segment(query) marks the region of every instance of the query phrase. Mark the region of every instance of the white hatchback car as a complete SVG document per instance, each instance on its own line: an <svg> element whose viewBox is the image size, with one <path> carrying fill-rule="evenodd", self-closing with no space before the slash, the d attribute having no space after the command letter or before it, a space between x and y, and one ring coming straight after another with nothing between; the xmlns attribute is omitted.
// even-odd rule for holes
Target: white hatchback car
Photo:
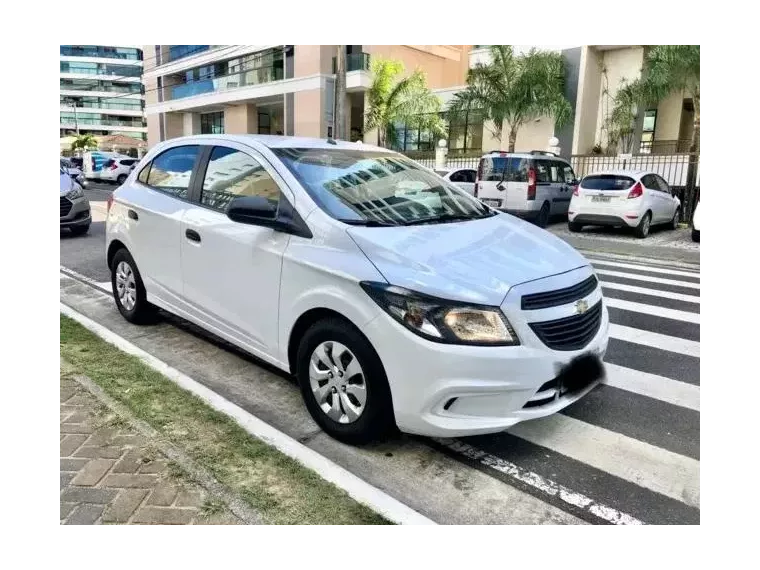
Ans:
<svg viewBox="0 0 760 570"><path fill-rule="evenodd" d="M133 170L138 159L127 157L114 157L106 160L100 173L100 179L104 181L113 182L119 184L123 184L132 170Z"/></svg>
<svg viewBox="0 0 760 570"><path fill-rule="evenodd" d="M666 224L673 229L677 228L679 221L680 201L664 179L659 174L649 171L611 170L585 176L573 192L568 212L569 230L573 232L580 232L585 225L628 227L634 228L635 234L641 238L647 237L652 225Z"/></svg>
<svg viewBox="0 0 760 570"><path fill-rule="evenodd" d="M405 432L435 436L458 436L502 431L520 421L555 413L588 393L604 374L602 362L608 343L609 319L599 283L589 262L566 242L526 222L493 210L404 156L379 147L327 140L251 135L202 135L173 139L155 146L109 200L106 229L107 263L111 269L115 305L130 322L145 322L158 306L199 325L265 361L296 376L309 412L326 433L353 444L383 437L396 427Z"/></svg>
<svg viewBox="0 0 760 570"><path fill-rule="evenodd" d="M434 171L440 176L446 180L454 184L464 190L470 195L474 195L475 191L475 185L477 173L475 169L469 168L436 168Z"/></svg>

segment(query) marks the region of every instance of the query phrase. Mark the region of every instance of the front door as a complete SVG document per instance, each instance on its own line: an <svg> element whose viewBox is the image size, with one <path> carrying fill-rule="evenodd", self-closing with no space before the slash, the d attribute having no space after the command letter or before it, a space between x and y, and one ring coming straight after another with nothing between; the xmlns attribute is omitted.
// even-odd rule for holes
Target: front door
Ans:
<svg viewBox="0 0 760 570"><path fill-rule="evenodd" d="M294 200L288 188L258 153L243 145L225 142L223 146L207 147L208 164L205 170L202 164L197 206L188 211L183 220L181 236L184 294L190 310L211 329L215 329L255 354L265 357L277 357L277 332L281 266L283 254L291 236L268 228L234 222L226 216L227 205L237 196L262 196L279 205L280 198Z"/></svg>

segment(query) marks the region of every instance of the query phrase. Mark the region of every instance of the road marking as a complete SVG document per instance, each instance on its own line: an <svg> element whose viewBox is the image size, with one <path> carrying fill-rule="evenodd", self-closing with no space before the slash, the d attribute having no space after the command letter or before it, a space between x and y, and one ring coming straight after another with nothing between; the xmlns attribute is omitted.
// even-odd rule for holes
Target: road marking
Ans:
<svg viewBox="0 0 760 570"><path fill-rule="evenodd" d="M658 259L636 256L615 254L576 248L591 262L596 261L603 263L607 261L627 262L636 265L658 267L666 269L681 269L698 273L700 269L699 262L695 263L686 261Z"/></svg>
<svg viewBox="0 0 760 570"><path fill-rule="evenodd" d="M604 384L621 389L699 412L700 387L665 377L605 362L606 376Z"/></svg>
<svg viewBox="0 0 760 570"><path fill-rule="evenodd" d="M440 438L433 438L436 442L466 457L479 462L483 465L492 468L537 490L546 495L555 497L564 502L611 523L619 525L642 525L641 521L629 515L599 503L588 497L556 483L535 473L524 469L508 461L480 450L462 441Z"/></svg>
<svg viewBox="0 0 760 570"><path fill-rule="evenodd" d="M199 397L213 408L229 416L253 436L276 448L286 455L294 459L346 492L357 501L369 507L397 524L437 524L323 456L283 433L179 371L153 356L99 324L60 302L60 312L75 320L108 342L125 352L136 356L147 365L167 377L181 387Z"/></svg>
<svg viewBox="0 0 760 570"><path fill-rule="evenodd" d="M603 289L606 288L647 295L693 303L700 304L700 296L689 295L667 291L617 283L600 280Z"/></svg>
<svg viewBox="0 0 760 570"><path fill-rule="evenodd" d="M542 446L615 476L699 509L700 492L699 485L700 461L652 445L562 414L555 414L544 418L520 422L507 431L536 445Z"/></svg>
<svg viewBox="0 0 760 570"><path fill-rule="evenodd" d="M610 323L609 333L612 338L643 345L698 358L700 351L700 343L696 341L674 337L641 329Z"/></svg>
<svg viewBox="0 0 760 570"><path fill-rule="evenodd" d="M610 270L596 269L596 273L599 275L604 275L629 279L631 280L646 281L646 282L663 284L695 289L700 290L700 284L696 283L655 277Z"/></svg>
<svg viewBox="0 0 760 570"><path fill-rule="evenodd" d="M656 273L699 278L701 273L697 272L694 272L669 269L645 265L640 265L603 260L605 261L592 261L592 265L604 265L614 267L644 271Z"/></svg>
<svg viewBox="0 0 760 570"><path fill-rule="evenodd" d="M699 313L684 311L663 307L608 297L604 297L604 302L608 307L631 311L654 316L672 319L696 324L700 324L700 317Z"/></svg>

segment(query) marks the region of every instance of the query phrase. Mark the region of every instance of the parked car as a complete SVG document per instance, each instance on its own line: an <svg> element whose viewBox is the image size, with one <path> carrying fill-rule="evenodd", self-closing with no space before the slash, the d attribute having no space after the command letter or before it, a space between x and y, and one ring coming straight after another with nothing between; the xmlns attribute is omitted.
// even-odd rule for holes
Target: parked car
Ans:
<svg viewBox="0 0 760 570"><path fill-rule="evenodd" d="M435 171L438 175L466 191L469 195L474 195L474 190L477 173L476 170L468 168L436 168Z"/></svg>
<svg viewBox="0 0 760 570"><path fill-rule="evenodd" d="M553 414L587 394L603 376L602 359L607 348L609 320L600 285L589 262L566 242L520 219L495 211L406 157L380 147L341 141L255 135L201 135L172 139L156 145L107 201L106 252L117 310L130 322L149 322L157 306L181 316L297 378L306 406L314 419L331 436L355 444L382 437L395 429L430 436L460 436L502 431L520 421Z"/></svg>
<svg viewBox="0 0 760 570"><path fill-rule="evenodd" d="M694 241L702 241L705 237L705 204L704 197L697 202L697 206L694 211L694 217L691 226L691 239Z"/></svg>
<svg viewBox="0 0 760 570"><path fill-rule="evenodd" d="M575 174L570 164L563 159L551 153L540 151L533 151L529 153L508 153L501 151L493 151L480 158L475 187L475 196L489 206L535 222L539 227L546 227L552 216L566 216L572 192L577 182Z"/></svg>
<svg viewBox="0 0 760 570"><path fill-rule="evenodd" d="M64 157L60 157L60 165L78 184L84 188L87 186L87 181L83 172L78 166L69 159Z"/></svg>
<svg viewBox="0 0 760 570"><path fill-rule="evenodd" d="M139 161L134 158L128 158L115 157L107 159L100 173L100 179L109 182L114 182L120 185L124 183L137 162Z"/></svg>
<svg viewBox="0 0 760 570"><path fill-rule="evenodd" d="M638 238L645 238L653 225L666 224L672 229L676 229L679 223L680 201L664 179L657 173L645 170L610 170L585 176L573 193L568 217L570 231L579 233L585 225L625 227L633 228Z"/></svg>
<svg viewBox="0 0 760 570"><path fill-rule="evenodd" d="M82 188L62 166L60 169L60 227L69 229L75 235L81 235L88 232L91 222L90 205L88 200L85 196Z"/></svg>

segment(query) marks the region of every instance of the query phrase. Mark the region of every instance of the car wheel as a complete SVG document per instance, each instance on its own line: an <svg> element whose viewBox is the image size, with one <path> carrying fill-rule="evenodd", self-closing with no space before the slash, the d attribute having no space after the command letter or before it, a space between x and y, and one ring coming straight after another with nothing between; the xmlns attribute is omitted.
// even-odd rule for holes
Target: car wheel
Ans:
<svg viewBox="0 0 760 570"><path fill-rule="evenodd" d="M156 307L148 302L142 279L132 256L126 249L120 249L113 257L111 269L111 278L113 294L118 310L127 321L137 324L143 324L151 322L155 319L157 312Z"/></svg>
<svg viewBox="0 0 760 570"><path fill-rule="evenodd" d="M370 343L359 330L347 322L337 318L330 318L317 322L308 329L299 343L296 362L296 374L306 406L314 420L326 433L343 442L357 444L384 439L395 426L390 390L381 360Z"/></svg>
<svg viewBox="0 0 760 570"><path fill-rule="evenodd" d="M116 181L118 185L123 185L126 180L128 176L124 174L122 174L117 177L117 181Z"/></svg>
<svg viewBox="0 0 760 570"><path fill-rule="evenodd" d="M537 219L537 225L542 228L544 228L548 225L550 216L550 208L549 204L545 202L542 206Z"/></svg>
<svg viewBox="0 0 760 570"><path fill-rule="evenodd" d="M91 224L86 224L88 225L74 226L70 228L72 235L77 236L83 235L87 233L89 231L90 225Z"/></svg>
<svg viewBox="0 0 760 570"><path fill-rule="evenodd" d="M700 241L700 231L698 230L692 229L692 241L695 242L699 243Z"/></svg>
<svg viewBox="0 0 760 570"><path fill-rule="evenodd" d="M635 229L635 235L639 238L646 238L649 233L651 226L651 212L647 212L642 219L639 224Z"/></svg>
<svg viewBox="0 0 760 570"><path fill-rule="evenodd" d="M569 222L568 224L568 228L570 232L576 233L577 232L581 232L583 228L583 225L579 223L573 222Z"/></svg>
<svg viewBox="0 0 760 570"><path fill-rule="evenodd" d="M674 213L673 219L671 220L670 227L672 230L676 230L678 228L680 212L680 208L677 207Z"/></svg>

